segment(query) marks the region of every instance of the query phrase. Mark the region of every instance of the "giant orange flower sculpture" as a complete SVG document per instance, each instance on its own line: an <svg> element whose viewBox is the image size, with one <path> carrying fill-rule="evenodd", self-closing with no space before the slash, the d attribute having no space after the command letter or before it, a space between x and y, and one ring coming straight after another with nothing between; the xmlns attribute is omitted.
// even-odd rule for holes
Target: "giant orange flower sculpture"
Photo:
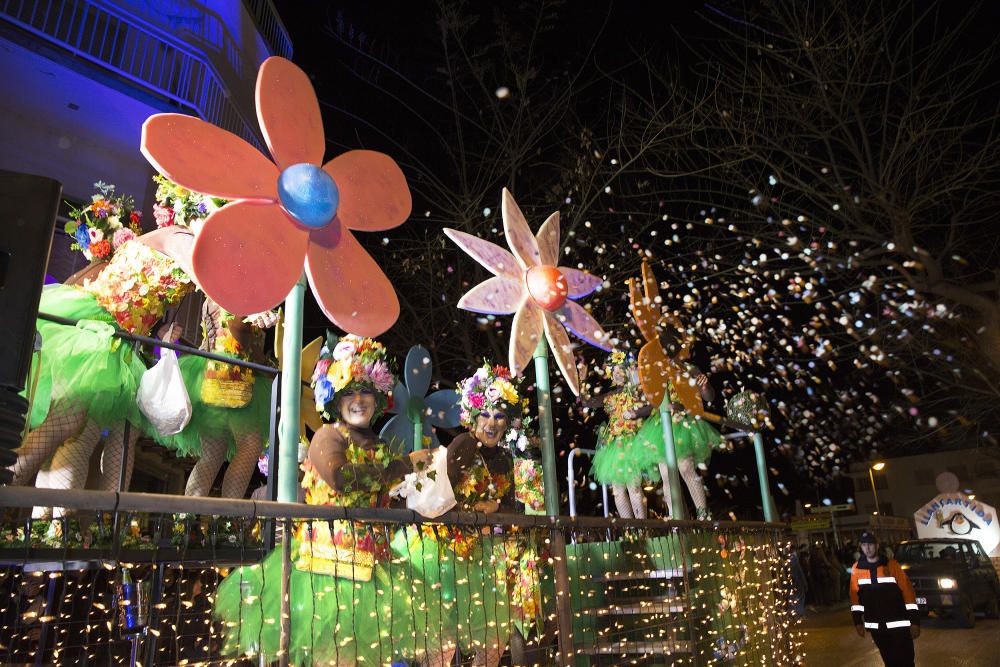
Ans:
<svg viewBox="0 0 1000 667"><path fill-rule="evenodd" d="M659 406L669 386L673 388L674 396L692 416L705 416L705 411L700 391L693 381L685 363L690 356L691 339L684 331L678 318L672 314L663 312L657 280L645 258L642 263L642 276L643 294L634 279L629 278L630 308L634 319L646 342L638 354L638 368L641 387L648 402L654 406ZM660 336L673 338L678 347L673 357L668 355Z"/></svg>
<svg viewBox="0 0 1000 667"><path fill-rule="evenodd" d="M372 232L394 228L407 220L412 200L404 177L396 162L384 154L363 150L349 151L324 164L325 138L318 101L306 73L286 59L272 56L261 65L256 85L256 106L259 123L273 162L241 138L199 119L177 114L157 114L143 124L141 151L162 175L194 191L233 201L207 217L192 254L193 272L206 293L232 314L247 315L270 309L285 299L304 269L313 293L327 317L344 331L371 338L387 330L398 318L399 304L390 281L354 237L351 230Z"/></svg>
<svg viewBox="0 0 1000 667"><path fill-rule="evenodd" d="M579 394L579 378L566 329L591 344L608 351L608 336L598 322L583 308L573 301L591 293L602 284L601 278L573 268L558 266L560 243L559 212L552 213L534 236L521 211L506 187L502 195L502 212L505 234L512 253L492 243L453 229L443 230L455 243L494 275L465 294L459 302L458 307L472 312L501 315L514 313L509 352L509 367L518 376L526 367L542 335L546 337L561 371L574 394Z"/></svg>

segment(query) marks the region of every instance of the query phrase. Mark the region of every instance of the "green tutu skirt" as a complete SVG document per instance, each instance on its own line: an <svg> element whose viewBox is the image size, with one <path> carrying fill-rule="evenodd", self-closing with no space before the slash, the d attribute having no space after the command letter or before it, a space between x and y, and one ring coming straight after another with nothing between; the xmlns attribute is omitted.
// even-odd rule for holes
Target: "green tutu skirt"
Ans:
<svg viewBox="0 0 1000 667"><path fill-rule="evenodd" d="M599 429L596 451L592 463L591 474L599 483L608 485L617 484L632 485L641 483L643 479L655 482L661 480L657 464L663 461L661 449L647 439L640 440L637 435L608 438L606 423Z"/></svg>
<svg viewBox="0 0 1000 667"><path fill-rule="evenodd" d="M427 619L440 616L435 609L416 609L434 598L422 594L417 599L410 591L423 589L414 580L414 566L404 559L398 558L376 565L369 581L361 581L298 570L294 562L298 547L297 539L292 545L293 560L290 578L290 665L348 664L386 666L401 659L409 660L435 648L438 642L427 626ZM279 632L281 573L281 551L275 550L260 564L234 569L220 585L212 614L225 625L223 654L227 656L262 653L273 659L279 649Z"/></svg>
<svg viewBox="0 0 1000 667"><path fill-rule="evenodd" d="M46 286L43 290L39 308L41 312L82 321L76 326L59 324L39 318L36 325L43 344L40 362L32 365L37 381L31 416L32 426L38 426L48 415L51 405L57 403L69 410L82 410L102 428L109 428L127 420L143 430L150 430L136 403L138 386L146 366L127 341L113 336L116 328L114 317L99 305L94 295L78 287L57 284Z"/></svg>
<svg viewBox="0 0 1000 667"><path fill-rule="evenodd" d="M253 392L249 403L245 407L231 408L208 405L202 401L202 386L208 359L187 354L179 359L180 370L192 405L192 417L185 429L173 436L161 436L154 433L155 441L182 456L200 457L202 453L202 438L225 438L228 444L227 459L232 459L236 450L236 437L249 433L259 433L262 450L268 439L272 382L273 378L265 374L254 372Z"/></svg>
<svg viewBox="0 0 1000 667"><path fill-rule="evenodd" d="M427 646L416 645L417 652L458 647L462 652L470 654L481 648L492 646L506 647L513 628L510 601L506 580L506 570L509 559L502 537L476 535L450 544L451 538L447 527L426 525L424 531L412 528L399 531L392 543L393 553L413 570L411 591L415 627L423 629ZM436 539L425 531L438 530L440 537Z"/></svg>
<svg viewBox="0 0 1000 667"><path fill-rule="evenodd" d="M673 424L673 436L676 455L678 461L691 457L699 464L705 464L710 460L713 448L720 446L725 442L719 432L710 424L704 420L685 415L679 418L675 416ZM647 419L635 438L656 447L660 461L665 461L665 448L660 415L658 411Z"/></svg>

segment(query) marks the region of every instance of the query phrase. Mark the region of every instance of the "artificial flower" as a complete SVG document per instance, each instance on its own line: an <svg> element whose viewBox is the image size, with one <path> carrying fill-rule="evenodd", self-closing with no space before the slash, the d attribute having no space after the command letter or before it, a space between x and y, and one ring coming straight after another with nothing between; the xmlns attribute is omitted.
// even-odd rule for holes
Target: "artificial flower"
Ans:
<svg viewBox="0 0 1000 667"><path fill-rule="evenodd" d="M573 300L589 294L603 284L601 278L570 267L558 266L560 234L558 212L552 214L534 236L510 192L505 188L502 195L502 214L506 239L513 253L490 242L453 229L444 230L451 240L495 275L469 291L459 300L458 307L472 312L498 315L514 313L509 352L510 371L517 377L522 373L543 335L548 341L560 369L574 395L579 395L579 377L566 329L592 345L608 351L607 335L599 323Z"/></svg>
<svg viewBox="0 0 1000 667"><path fill-rule="evenodd" d="M109 259L117 250L119 244L111 242L115 233L125 228L121 221L125 219L131 220L134 213L134 201L131 196L115 194L115 186L99 181L93 185L100 191L93 195L91 203L81 208L70 208L69 213L70 220L65 226L65 232L75 238L71 248L82 252L89 261L95 259ZM138 225L132 225L131 230L134 234L140 231ZM106 240L107 245L100 244Z"/></svg>
<svg viewBox="0 0 1000 667"><path fill-rule="evenodd" d="M90 241L89 227L85 224L81 224L75 229L74 235L77 244L84 249L89 249Z"/></svg>
<svg viewBox="0 0 1000 667"><path fill-rule="evenodd" d="M91 244L89 249L93 256L99 259L104 259L109 257L112 252L112 245L106 240L103 239Z"/></svg>
<svg viewBox="0 0 1000 667"><path fill-rule="evenodd" d="M327 372L327 377L332 384L335 391L340 391L346 387L351 381L353 375L352 370L352 366L349 359L333 362Z"/></svg>
<svg viewBox="0 0 1000 667"><path fill-rule="evenodd" d="M135 232L128 228L122 228L117 230L112 238L112 244L115 249L117 249L125 243L136 238Z"/></svg>
<svg viewBox="0 0 1000 667"><path fill-rule="evenodd" d="M170 226L173 224L175 214L173 209L156 203L153 206L153 215L158 228Z"/></svg>
<svg viewBox="0 0 1000 667"><path fill-rule="evenodd" d="M321 166L326 146L318 101L306 73L286 59L272 56L260 66L256 88L257 115L273 162L241 138L194 117L175 114L157 114L144 123L140 150L161 174L194 191L236 201L209 214L197 239L192 259L194 271L206 293L227 310L242 316L270 309L283 301L304 271L323 313L344 330L373 336L386 330L398 318L399 304L391 283L350 231L379 231L397 227L408 218L412 202L404 176L393 159L374 151L350 151ZM283 185L298 175L321 185L327 196L320 212ZM204 160L203 151L210 150L214 159Z"/></svg>

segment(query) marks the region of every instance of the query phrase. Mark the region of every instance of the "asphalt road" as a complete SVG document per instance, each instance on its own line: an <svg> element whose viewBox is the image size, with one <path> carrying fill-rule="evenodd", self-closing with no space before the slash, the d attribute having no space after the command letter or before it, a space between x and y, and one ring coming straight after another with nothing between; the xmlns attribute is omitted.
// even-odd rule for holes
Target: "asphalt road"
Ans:
<svg viewBox="0 0 1000 667"><path fill-rule="evenodd" d="M960 629L956 622L948 619L923 619L921 636L915 641L916 667L1000 667L1000 620L987 620L979 613L975 629ZM835 608L824 608L807 615L801 627L806 630L805 647L807 667L882 667L883 663L869 635L860 639L852 626L850 613L846 604Z"/></svg>

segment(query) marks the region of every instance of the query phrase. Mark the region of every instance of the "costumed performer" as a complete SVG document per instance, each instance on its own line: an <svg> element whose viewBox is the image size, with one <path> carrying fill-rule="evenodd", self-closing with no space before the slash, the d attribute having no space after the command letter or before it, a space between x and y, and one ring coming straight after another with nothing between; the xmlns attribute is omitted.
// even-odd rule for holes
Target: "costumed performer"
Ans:
<svg viewBox="0 0 1000 667"><path fill-rule="evenodd" d="M183 355L178 362L192 405L192 418L181 432L170 436L154 435L156 441L180 455L199 458L187 480L185 494L191 496L207 496L223 463L230 460L222 482L221 496L242 498L245 494L256 463L265 446L269 429L272 377L246 368L193 355ZM278 317L275 312L268 311L245 318L239 318L226 311L205 295L200 316L203 335L199 349L247 361L268 363L265 352L266 329L274 326ZM228 202L187 190L160 176L153 176L157 186L153 215L159 227L186 226L197 236L205 217Z"/></svg>
<svg viewBox="0 0 1000 667"><path fill-rule="evenodd" d="M290 660L294 665L385 665L398 658L418 658L422 664L445 665L428 645L428 628L421 626L427 616L424 606L439 598L436 591L415 603L412 566L403 559L392 558L388 526L339 520L328 522L301 522L292 545L293 561L289 593L291 608ZM413 468L409 458L379 440L371 425L388 406L388 393L395 383L383 345L370 339L350 335L329 341L322 349L312 380L317 407L327 422L312 438L302 480L306 504L372 508L389 506L388 491ZM236 568L219 586L214 613L226 625L224 655L259 653L274 656L279 648L281 553L275 550L259 565Z"/></svg>
<svg viewBox="0 0 1000 667"><path fill-rule="evenodd" d="M146 336L168 307L176 303L194 287L189 277L169 254L172 245L170 235L162 230L138 237L133 228L138 225L138 214L134 212L125 220L113 200L96 195L86 214L69 222L76 228L76 248L84 249L91 257L110 260L97 277L80 285L49 285L43 289L39 311L80 321L75 327L38 318L36 326L43 340L42 358L37 370L39 385L50 388L45 396L37 396L32 412L33 428L17 452L14 484L30 484L45 461L54 455L45 483L58 488L82 488L87 478L89 460L103 430L115 431L108 440L109 447L124 449L123 437L115 437L126 421L145 431L148 424L136 406L136 392L146 366L128 343L113 336L116 329ZM114 464L108 462L105 478L117 480ZM71 438L73 446L62 456L56 451Z"/></svg>
<svg viewBox="0 0 1000 667"><path fill-rule="evenodd" d="M448 473L460 509L485 513L515 512L512 455L503 442L511 421L521 415L527 399L521 400L514 378L506 367L484 365L459 384L461 423L470 430L453 439L448 446ZM442 563L449 563L455 574L440 576L442 587L450 597L449 588L453 585L455 603L451 609L451 622L445 624L445 630L455 632L459 650L473 654L473 665L497 666L516 628L511 621L510 597L507 588L508 555L502 537L494 538L492 531L461 527L426 526L431 536L438 541Z"/></svg>
<svg viewBox="0 0 1000 667"><path fill-rule="evenodd" d="M612 487L616 506L621 517L645 519L647 515L646 503L642 487L644 479L654 482L660 482L659 464L662 460L662 448L647 439L636 437L645 418L651 414L651 408L645 400L639 387L637 367L634 360L621 351L615 351L604 369L604 375L612 381L614 389L603 396L581 398L587 408L603 407L609 419L598 428L596 449L591 470L595 481Z"/></svg>
<svg viewBox="0 0 1000 667"><path fill-rule="evenodd" d="M677 396L671 383L666 386L672 409L672 430L678 470L687 487L695 506L697 519L709 519L705 486L696 468L707 466L714 448L725 448L725 441L719 432L705 420L688 414ZM655 445L659 454L659 467L663 483L663 491L669 514L673 516L673 511L666 460L665 444L662 430L660 413L657 409L643 424L635 441ZM686 364L686 374L697 386L705 403L714 400L715 394L705 374L692 364ZM663 349L669 349L665 343Z"/></svg>

